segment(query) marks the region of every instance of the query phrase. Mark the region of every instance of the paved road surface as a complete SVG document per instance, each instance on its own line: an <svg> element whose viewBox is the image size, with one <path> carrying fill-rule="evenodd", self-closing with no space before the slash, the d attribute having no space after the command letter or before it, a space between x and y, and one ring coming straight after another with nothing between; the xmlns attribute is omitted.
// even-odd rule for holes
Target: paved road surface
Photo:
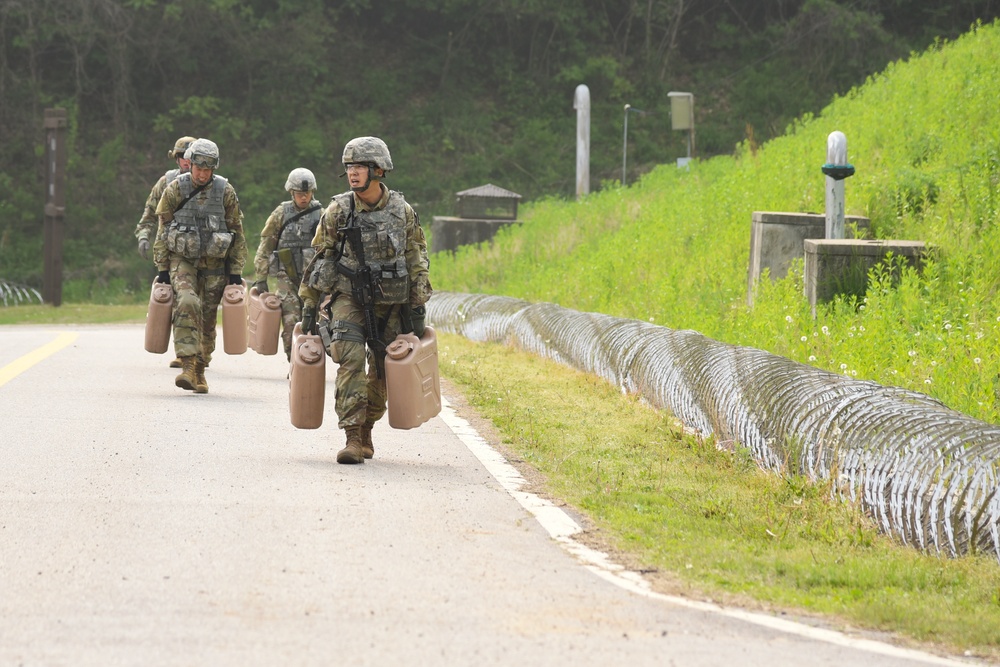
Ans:
<svg viewBox="0 0 1000 667"><path fill-rule="evenodd" d="M376 459L361 466L338 466L334 459L341 442L329 389L323 429L295 430L288 420L285 358L218 354L208 371L210 394L200 396L174 388L170 357L144 353L140 325L0 328L0 665L58 666L171 665L197 666L306 665L574 665L780 666L961 664L949 660L774 619L650 594L638 577L602 566L601 557L572 541L573 520L535 497L518 491L517 473L451 410L414 431L391 431L384 420L375 429Z"/></svg>

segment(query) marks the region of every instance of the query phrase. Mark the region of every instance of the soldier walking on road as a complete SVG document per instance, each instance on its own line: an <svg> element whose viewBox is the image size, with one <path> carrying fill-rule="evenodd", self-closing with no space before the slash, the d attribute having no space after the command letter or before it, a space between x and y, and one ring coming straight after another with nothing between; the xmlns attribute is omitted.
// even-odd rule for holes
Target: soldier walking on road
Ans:
<svg viewBox="0 0 1000 667"><path fill-rule="evenodd" d="M268 291L268 276L275 278L277 295L281 302L282 324L282 338L286 355L290 359L293 327L301 320L302 310L298 293L304 269L314 254L311 244L324 207L314 199L316 180L313 172L305 168L296 168L291 171L285 183L285 190L291 194L293 200L283 202L271 213L264 226L254 262L255 274L255 285L260 294Z"/></svg>
<svg viewBox="0 0 1000 667"><path fill-rule="evenodd" d="M159 226L152 256L159 272L156 281L172 284L176 303L173 322L174 349L182 364L182 371L175 379L176 386L200 393L209 392L204 370L215 348L218 308L226 284L240 284L247 252L238 197L232 185L224 178L214 173L219 164L219 149L214 142L201 138L193 142L184 155L191 161L191 173L181 175L168 185L157 207Z"/></svg>
<svg viewBox="0 0 1000 667"><path fill-rule="evenodd" d="M338 464L357 464L373 456L372 427L386 412L385 349L400 332L414 332L419 338L424 332L425 304L432 294L425 236L414 211L400 193L389 189L380 181L394 168L387 145L378 137L358 137L348 142L341 157L351 190L335 196L323 214L312 244L316 252L299 292L303 300L303 331L315 330L318 304L323 293L331 295L324 309L329 318L325 323L330 339L329 352L338 366L336 381L336 409L340 428L345 429L346 445L337 455Z"/></svg>
<svg viewBox="0 0 1000 667"><path fill-rule="evenodd" d="M135 235L138 241L138 252L143 259L150 259L150 250L156 235L158 224L156 213L156 208L167 185L180 175L190 171L190 160L184 157L185 150L195 141L195 137L185 136L178 139L173 147L169 149L167 155L175 160L178 168L169 170L156 181L147 199L142 216L135 230ZM176 358L168 364L172 368L181 368L181 361Z"/></svg>

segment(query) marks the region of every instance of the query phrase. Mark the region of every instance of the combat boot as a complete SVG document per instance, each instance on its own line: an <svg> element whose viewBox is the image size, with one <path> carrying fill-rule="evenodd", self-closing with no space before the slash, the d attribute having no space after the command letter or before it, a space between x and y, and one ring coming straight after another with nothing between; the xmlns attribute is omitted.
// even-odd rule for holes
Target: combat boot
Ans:
<svg viewBox="0 0 1000 667"><path fill-rule="evenodd" d="M169 363L169 367L172 368L182 368L182 363L181 358L177 357Z"/></svg>
<svg viewBox="0 0 1000 667"><path fill-rule="evenodd" d="M201 356L197 356L195 364L195 384L194 389L195 393L203 394L208 393L208 386L205 374L206 365Z"/></svg>
<svg viewBox="0 0 1000 667"><path fill-rule="evenodd" d="M180 357L182 364L182 371L175 379L175 385L186 390L195 390L197 382L195 365L197 360L195 356L188 356Z"/></svg>
<svg viewBox="0 0 1000 667"><path fill-rule="evenodd" d="M361 427L349 427L345 429L346 437L346 444L344 448L337 453L337 462L341 464L357 464L364 463L364 456L362 442Z"/></svg>
<svg viewBox="0 0 1000 667"><path fill-rule="evenodd" d="M366 424L361 427L362 452L365 459L372 459L374 455L374 447L372 439L372 434L373 424Z"/></svg>

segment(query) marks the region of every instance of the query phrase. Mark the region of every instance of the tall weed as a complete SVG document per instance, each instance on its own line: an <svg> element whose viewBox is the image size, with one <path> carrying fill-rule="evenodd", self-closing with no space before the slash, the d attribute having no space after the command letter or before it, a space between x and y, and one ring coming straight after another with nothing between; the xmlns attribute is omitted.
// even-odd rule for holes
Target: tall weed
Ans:
<svg viewBox="0 0 1000 667"><path fill-rule="evenodd" d="M628 188L612 185L577 202L547 200L522 207L523 225L504 230L491 242L434 257L435 284L440 289L501 294L692 330L729 343L756 347L848 375L922 391L974 417L998 423L996 386L1000 383L1000 128L1000 58L1000 24L993 23L894 63L814 116L808 115L792 124L785 135L759 147L750 138L731 155L693 163L689 171L662 165ZM820 304L814 319L803 297L801 267L779 282L762 281L751 309L746 300L750 226L753 211L824 211L824 175L827 135L836 129L845 133L856 175L846 182L847 212L870 217L874 238L922 240L932 250L920 275L890 261L872 271L866 296Z"/></svg>

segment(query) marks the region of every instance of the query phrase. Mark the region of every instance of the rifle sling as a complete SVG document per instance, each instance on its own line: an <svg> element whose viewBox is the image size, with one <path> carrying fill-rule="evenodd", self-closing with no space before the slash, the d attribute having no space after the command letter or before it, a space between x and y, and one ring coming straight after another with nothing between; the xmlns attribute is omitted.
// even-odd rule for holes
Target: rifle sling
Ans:
<svg viewBox="0 0 1000 667"><path fill-rule="evenodd" d="M196 188L176 206L174 210L174 214L182 208L194 197L210 184L214 182L214 175L213 179L200 186Z"/></svg>
<svg viewBox="0 0 1000 667"><path fill-rule="evenodd" d="M276 247L280 245L281 236L286 228L290 223L294 222L305 215L323 207L319 204L315 205L297 213L283 222L280 228L277 236ZM313 234L315 233L315 225L312 230Z"/></svg>

